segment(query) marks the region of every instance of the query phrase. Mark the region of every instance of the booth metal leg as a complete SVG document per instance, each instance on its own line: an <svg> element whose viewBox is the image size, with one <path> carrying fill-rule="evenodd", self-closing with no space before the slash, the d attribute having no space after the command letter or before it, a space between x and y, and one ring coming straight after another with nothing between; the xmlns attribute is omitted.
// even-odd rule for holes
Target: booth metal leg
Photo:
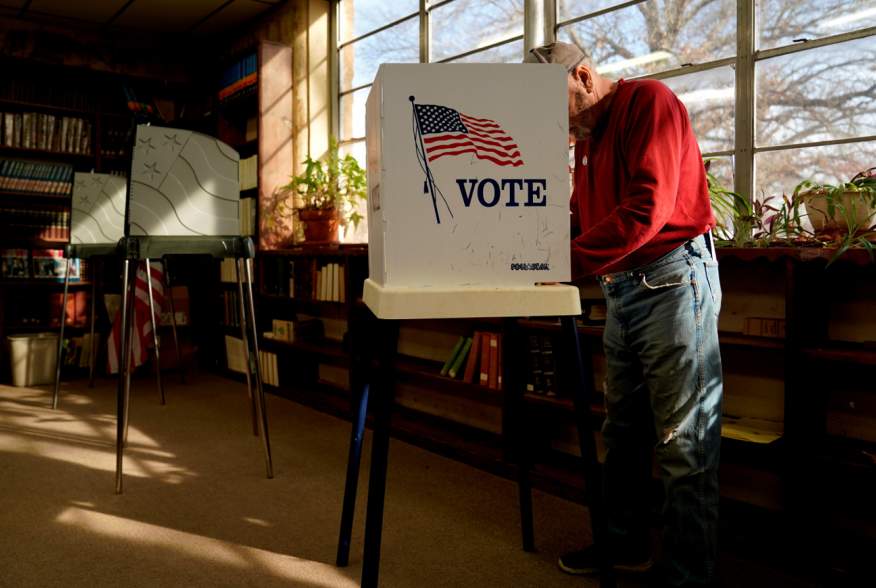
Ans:
<svg viewBox="0 0 876 588"><path fill-rule="evenodd" d="M61 370L63 362L63 352L64 330L66 319L66 306L68 294L70 263L70 259L66 259L64 285L61 308L60 319L60 330L58 344L56 367L56 373L53 397L52 408L57 410L59 401L59 394Z"/></svg>
<svg viewBox="0 0 876 588"><path fill-rule="evenodd" d="M95 327L96 317L95 318L96 308L96 302L97 290L96 286L98 273L96 267L92 267L91 275L92 283L91 292L90 311L89 366L89 388L94 388L94 379L96 356ZM95 258L92 263L97 263Z"/></svg>
<svg viewBox="0 0 876 588"><path fill-rule="evenodd" d="M588 375L584 365L581 344L574 316L561 317L562 328L576 359L577 366L572 372L572 382L575 392L574 405L580 448L584 464L585 482L585 490L590 516L593 545L597 555L600 567L600 587L605 588L612 588L616 585L607 545L607 521L603 504L602 483L602 473L597 454L595 434L592 424L591 407L593 395L593 380Z"/></svg>
<svg viewBox="0 0 876 588"><path fill-rule="evenodd" d="M179 343L175 311L175 304L172 289L170 283L170 275L168 272L168 267L165 257L161 261L164 270L165 282L165 291L170 307L172 332L176 351L177 361L177 365L179 372L181 385L185 383L185 370L182 361L181 351Z"/></svg>
<svg viewBox="0 0 876 588"><path fill-rule="evenodd" d="M253 434L259 436L258 411L256 397L253 393L252 384L252 372L249 360L249 348L248 337L246 331L246 314L241 265L245 261L242 259L236 259L235 270L237 280L239 305L238 304L239 319L239 323L241 330L241 338L244 349L244 355L247 359L245 372L248 397L250 401Z"/></svg>
<svg viewBox="0 0 876 588"><path fill-rule="evenodd" d="M399 329L398 321L382 320L379 323L379 367L374 395L376 401L374 405L374 427L367 507L363 564L361 585L365 588L375 588L378 582L384 506L390 434L391 411L394 399L395 377L395 366Z"/></svg>
<svg viewBox="0 0 876 588"><path fill-rule="evenodd" d="M132 335L134 296L134 287L136 272L136 263L126 258L124 261L121 318L121 343L119 357L119 377L117 397L117 428L116 451L116 493L121 494L123 490L123 454L127 435L130 395L130 370L132 346Z"/></svg>
<svg viewBox="0 0 876 588"><path fill-rule="evenodd" d="M529 552L535 551L532 494L530 475L531 461L526 434L526 412L523 407L526 382L524 368L527 364L527 348L516 319L510 318L503 322L503 377L507 415L504 425L510 436L509 449L517 466L518 497L523 550Z"/></svg>
<svg viewBox="0 0 876 588"><path fill-rule="evenodd" d="M158 322L156 319L156 311L154 301L152 281L153 283L151 261L147 258L145 261L145 267L149 306L150 315L149 319L152 326L154 353L156 365L157 382L159 390L161 405L166 405L166 400L165 393L162 380L161 371L159 342L158 329Z"/></svg>
<svg viewBox="0 0 876 588"><path fill-rule="evenodd" d="M258 342L258 331L255 316L254 300L252 286L252 276L251 259L247 258L243 260L245 272L246 288L245 290L248 296L247 304L248 316L240 318L249 324L252 337L252 346L250 350L250 363L253 376L255 380L255 391L257 395L256 406L258 413L261 437L264 451L267 477L273 479L273 471L266 410L266 405L261 376L261 365Z"/></svg>
<svg viewBox="0 0 876 588"><path fill-rule="evenodd" d="M358 403L353 406L353 418L346 477L342 512L336 561L336 566L343 567L348 566L349 560L350 545L355 512L362 449L367 412L369 389L369 384L355 387L361 391L358 397Z"/></svg>

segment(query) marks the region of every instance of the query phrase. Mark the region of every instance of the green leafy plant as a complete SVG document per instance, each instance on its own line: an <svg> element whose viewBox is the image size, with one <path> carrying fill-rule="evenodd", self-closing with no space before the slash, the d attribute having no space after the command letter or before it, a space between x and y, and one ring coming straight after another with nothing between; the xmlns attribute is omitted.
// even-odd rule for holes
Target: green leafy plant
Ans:
<svg viewBox="0 0 876 588"><path fill-rule="evenodd" d="M713 210L716 220L716 225L714 232L716 240L733 245L737 247L742 247L751 240L753 228L757 219L752 206L748 200L737 193L725 188L717 178L710 171L711 160L706 159L704 163L706 170L707 183Z"/></svg>
<svg viewBox="0 0 876 588"><path fill-rule="evenodd" d="M861 247L868 251L870 258L874 258L874 241L876 234L876 168L870 168L854 176L850 181L836 185L818 184L810 180L804 180L794 190L794 200L805 205L810 222L813 226L812 233L815 238L824 243L837 249L830 264L852 247Z"/></svg>
<svg viewBox="0 0 876 588"><path fill-rule="evenodd" d="M304 169L300 174L291 176L288 183L276 188L274 212L281 217L286 217L298 210L312 210L335 211L342 226L350 223L356 228L363 217L357 211L356 204L367 197L367 183L366 172L351 154L340 157L336 140L331 138L328 151L321 159L314 159L309 156L303 161Z"/></svg>

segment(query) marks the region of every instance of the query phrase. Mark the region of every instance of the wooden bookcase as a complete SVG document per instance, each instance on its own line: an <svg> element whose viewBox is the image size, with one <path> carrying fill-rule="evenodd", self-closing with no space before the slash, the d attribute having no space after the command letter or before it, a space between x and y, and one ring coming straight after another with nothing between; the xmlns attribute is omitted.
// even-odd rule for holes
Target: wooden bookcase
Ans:
<svg viewBox="0 0 876 588"><path fill-rule="evenodd" d="M754 509L754 520L779 519L778 528L791 529L793 519L815 524L829 538L849 532L876 538L876 517L860 516L872 511L866 489L875 487L873 457L876 453L876 412L872 385L876 352L873 321L866 325L860 342L841 341L830 334L830 322L857 309L837 310L855 296L845 296L849 284L858 284L858 299L872 303L865 293L876 286L875 266L864 251L850 251L830 267L825 267L834 251L799 249L719 249L727 321L722 321L720 336L725 369L725 408L721 466L722 498L734 508ZM511 428L505 420L509 400L506 393L440 376L441 361L407 355L401 348L398 403L393 416L393 433L401 439L512 479L516 468L509 452ZM583 475L576 455L571 395L560 372L557 396L523 394L525 444L534 462L533 479L535 486L575 500L584 501ZM270 332L273 318L291 319L304 315L344 322L363 309L362 301L350 296L344 304L320 302L273 292L271 274L290 260L298 266L340 260L353 291L361 294L361 282L367 275L367 246L342 246L334 250L300 248L258 254L260 333ZM350 419L350 385L321 377L321 364L348 369L351 355L346 341L306 338L291 344L262 338L262 345L278 354L281 370L280 385L272 392ZM737 331L757 293L745 285L746 280L776 292L774 319L784 321L783 337L758 336ZM456 336L478 329L501 331L502 320L402 321L402 342L406 328L423 329L423 336L449 344ZM597 392L604 369L601 347L602 326L579 324L583 345L590 356ZM559 322L545 319L519 320L524 333L559 334ZM597 404L591 408L599 423L605 410ZM558 373L565 369L561 356L557 359ZM593 297L592 289L583 284L587 299ZM490 416L479 421L473 414Z"/></svg>
<svg viewBox="0 0 876 588"><path fill-rule="evenodd" d="M72 173L92 171L125 174L127 167L127 138L132 118L126 111L122 78L75 69L20 63L6 59L4 63L4 82L0 97L0 159L5 163L5 188L0 191L0 247L9 257L11 250L27 251L28 272L20 277L0 276L0 342L12 334L54 330L58 328L62 280L33 277L33 252L63 249L69 240ZM80 280L70 283L72 297L77 298L79 306L89 304L91 273L84 266ZM68 319L67 332L74 336L83 332L85 325L74 317ZM8 362L3 362L0 371L4 380L8 375Z"/></svg>

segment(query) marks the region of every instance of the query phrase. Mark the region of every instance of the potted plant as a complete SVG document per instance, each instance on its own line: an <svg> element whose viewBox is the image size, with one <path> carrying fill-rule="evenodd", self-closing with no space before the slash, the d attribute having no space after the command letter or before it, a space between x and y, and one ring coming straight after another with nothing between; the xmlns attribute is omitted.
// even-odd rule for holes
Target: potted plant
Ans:
<svg viewBox="0 0 876 588"><path fill-rule="evenodd" d="M291 176L290 181L277 189L275 212L280 215L296 214L303 227L304 241L313 244L336 243L338 239L338 227L352 224L355 228L362 219L356 208L357 201L366 199L366 172L352 155L339 156L337 142L332 138L327 152L323 158L317 160L309 156L303 161L304 169L300 174Z"/></svg>
<svg viewBox="0 0 876 588"><path fill-rule="evenodd" d="M873 231L876 224L876 168L871 168L854 176L850 181L837 185L817 184L809 180L804 180L795 188L794 198L803 204L815 235L834 239L846 234L857 236Z"/></svg>
<svg viewBox="0 0 876 588"><path fill-rule="evenodd" d="M706 171L707 183L716 224L714 231L716 241L731 244L736 247L743 247L751 241L753 229L757 218L750 202L737 193L727 189L720 182L710 171L711 160L706 159L704 163Z"/></svg>

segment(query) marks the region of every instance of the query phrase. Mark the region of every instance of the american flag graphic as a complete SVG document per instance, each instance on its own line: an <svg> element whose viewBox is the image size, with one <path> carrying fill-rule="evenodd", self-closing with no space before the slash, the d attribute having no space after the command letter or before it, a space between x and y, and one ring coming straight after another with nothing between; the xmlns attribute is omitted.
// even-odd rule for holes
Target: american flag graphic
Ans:
<svg viewBox="0 0 876 588"><path fill-rule="evenodd" d="M165 298L164 291L164 278L163 267L160 262L150 262L153 295L156 316L154 321L150 319L146 266L145 262L140 262L135 279L134 316L132 334L132 349L131 364L132 368L142 365L148 357L149 349L153 346L152 332L163 307ZM108 341L108 361L110 373L118 373L121 341L121 308L116 315Z"/></svg>
<svg viewBox="0 0 876 588"><path fill-rule="evenodd" d="M519 148L514 139L503 130L500 125L493 120L469 116L451 108L437 105L424 105L416 104L415 109L418 127L429 163L443 157L472 153L479 159L488 160L498 165L518 167L523 165Z"/></svg>

